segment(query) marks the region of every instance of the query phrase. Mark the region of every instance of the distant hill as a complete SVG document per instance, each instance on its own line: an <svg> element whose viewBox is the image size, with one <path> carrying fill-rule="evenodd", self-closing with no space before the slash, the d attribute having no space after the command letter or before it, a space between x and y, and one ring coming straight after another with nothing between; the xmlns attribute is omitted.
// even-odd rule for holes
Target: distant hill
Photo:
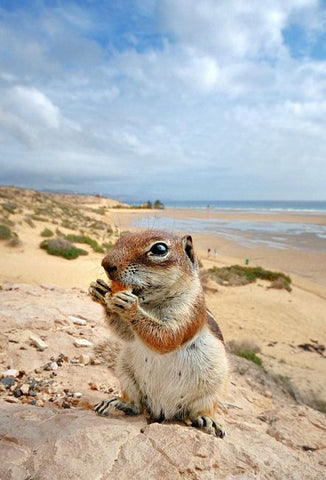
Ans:
<svg viewBox="0 0 326 480"><path fill-rule="evenodd" d="M110 248L120 234L119 228L112 224L111 213L113 208L129 208L128 204L122 203L117 200L100 196L70 194L50 193L8 186L0 186L0 235L1 245L7 247L23 247L27 252L31 248L40 246L40 240L44 237L60 238L60 246L63 242L84 243L94 251L98 253L103 253Z"/></svg>

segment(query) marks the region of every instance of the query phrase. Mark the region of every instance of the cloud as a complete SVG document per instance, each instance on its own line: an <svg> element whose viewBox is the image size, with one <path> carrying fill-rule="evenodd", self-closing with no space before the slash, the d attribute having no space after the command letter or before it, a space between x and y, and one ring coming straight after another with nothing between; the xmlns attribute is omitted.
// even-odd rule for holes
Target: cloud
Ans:
<svg viewBox="0 0 326 480"><path fill-rule="evenodd" d="M71 0L54 6L40 1L0 10L0 34L3 54L0 54L0 155L3 181L29 186L108 192L118 195L153 196L158 192L166 198L255 198L324 197L325 159L326 60L310 55L312 43L316 49L325 24L325 8L316 0L281 0L242 2L234 0L178 0L122 2L114 5L110 2L82 3ZM306 55L302 55L294 32L299 27L305 34Z"/></svg>

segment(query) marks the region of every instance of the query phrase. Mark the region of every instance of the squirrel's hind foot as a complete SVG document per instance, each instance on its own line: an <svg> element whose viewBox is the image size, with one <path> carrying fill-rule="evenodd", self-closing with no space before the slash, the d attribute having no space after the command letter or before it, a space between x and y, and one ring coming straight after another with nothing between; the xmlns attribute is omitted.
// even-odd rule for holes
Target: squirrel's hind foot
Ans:
<svg viewBox="0 0 326 480"><path fill-rule="evenodd" d="M123 411L127 415L136 415L140 414L140 410L135 404L126 401L119 397L110 397L110 398L103 400L94 406L95 412L99 414L104 416L109 415L110 411L112 408Z"/></svg>
<svg viewBox="0 0 326 480"><path fill-rule="evenodd" d="M204 414L196 417L191 417L186 423L192 427L199 428L203 430L207 433L212 434L219 438L224 438L226 434L224 427L217 423L215 419L208 415Z"/></svg>

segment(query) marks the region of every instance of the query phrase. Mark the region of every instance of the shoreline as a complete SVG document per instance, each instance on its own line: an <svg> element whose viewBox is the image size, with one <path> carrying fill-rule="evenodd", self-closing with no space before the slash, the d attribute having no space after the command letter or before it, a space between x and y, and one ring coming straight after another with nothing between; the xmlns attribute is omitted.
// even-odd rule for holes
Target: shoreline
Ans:
<svg viewBox="0 0 326 480"><path fill-rule="evenodd" d="M141 219L145 229L160 228L161 219L165 217L170 219L174 232L180 234L192 234L195 242L195 247L200 257L209 260L213 263L229 264L239 262L243 265L248 258L250 265L277 270L291 275L300 286L305 282L309 282L309 290L313 289L315 284L319 294L326 298L326 274L324 266L326 262L326 240L317 243L322 248L313 250L316 239L312 237L306 238L307 242L311 244L312 250L305 250L294 247L295 236L288 236L289 245L285 248L280 249L274 248L268 243L255 243L254 233L234 229L234 238L228 238L219 231L192 231L186 228L178 228L181 219L188 221L190 227L192 219L208 219L237 222L243 220L263 222L267 225L274 222L292 224L300 223L314 226L319 225L326 228L326 216L319 215L287 214L280 214L262 218L254 214L246 212L239 213L234 211L226 212L199 212L193 209L168 208L158 211L110 211L111 221L123 231L128 230L138 230L139 228L135 223ZM208 257L208 248L213 253ZM215 249L218 255L213 255Z"/></svg>

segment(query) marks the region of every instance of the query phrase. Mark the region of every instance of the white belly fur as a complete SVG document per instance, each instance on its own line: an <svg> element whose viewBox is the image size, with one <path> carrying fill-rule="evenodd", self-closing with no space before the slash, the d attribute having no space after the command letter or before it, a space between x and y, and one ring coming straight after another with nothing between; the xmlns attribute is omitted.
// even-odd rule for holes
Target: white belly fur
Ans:
<svg viewBox="0 0 326 480"><path fill-rule="evenodd" d="M175 351L164 354L157 353L148 347L139 339L125 345L121 357L129 366L137 383L142 402L147 404L154 418L164 415L165 419L173 419L180 411L180 406L193 415L206 411L211 409L214 402L218 400L220 391L223 387L228 367L223 344L205 327L195 338ZM127 384L122 387L128 392Z"/></svg>

